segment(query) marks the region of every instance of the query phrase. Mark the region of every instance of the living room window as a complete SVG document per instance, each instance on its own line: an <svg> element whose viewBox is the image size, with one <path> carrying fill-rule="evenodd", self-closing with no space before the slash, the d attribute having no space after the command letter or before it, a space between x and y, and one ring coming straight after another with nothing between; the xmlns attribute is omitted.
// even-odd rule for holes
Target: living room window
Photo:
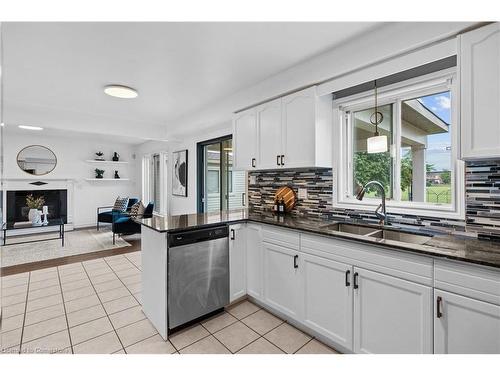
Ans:
<svg viewBox="0 0 500 375"><path fill-rule="evenodd" d="M392 212L409 212L420 214L427 209L435 211L439 209L452 215L458 214L461 208L458 195L463 194L459 187L463 184L463 178L460 172L462 167L458 159L457 94L454 70L448 70L378 89L378 111L382 113L384 119L378 126L378 135L386 136L387 146L382 148L382 152L368 152L368 139L375 136L375 126L369 121L374 111L374 94L373 90L334 101L334 105L341 143L336 156L337 174L339 182L339 188L336 198L336 205L368 208L380 202L379 190L369 188L362 202L355 199L356 193L360 187L372 180L380 181L384 187L388 206Z"/></svg>

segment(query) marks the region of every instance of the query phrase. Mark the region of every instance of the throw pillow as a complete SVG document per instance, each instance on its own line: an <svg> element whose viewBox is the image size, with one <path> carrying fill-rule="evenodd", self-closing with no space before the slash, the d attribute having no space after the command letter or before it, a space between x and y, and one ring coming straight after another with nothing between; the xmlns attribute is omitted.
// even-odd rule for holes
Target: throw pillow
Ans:
<svg viewBox="0 0 500 375"><path fill-rule="evenodd" d="M139 201L132 206L130 212L130 216L134 218L140 218L144 215L145 209L145 208L141 201Z"/></svg>
<svg viewBox="0 0 500 375"><path fill-rule="evenodd" d="M115 211L125 212L127 209L129 198L127 197L122 198L118 197L115 202L113 209Z"/></svg>

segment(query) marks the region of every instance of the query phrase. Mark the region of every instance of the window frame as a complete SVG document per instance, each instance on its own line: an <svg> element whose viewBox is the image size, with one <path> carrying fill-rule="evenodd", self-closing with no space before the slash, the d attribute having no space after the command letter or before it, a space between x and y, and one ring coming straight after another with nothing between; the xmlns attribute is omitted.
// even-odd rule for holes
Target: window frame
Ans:
<svg viewBox="0 0 500 375"><path fill-rule="evenodd" d="M436 216L436 212L441 217L464 219L464 162L459 160L460 150L459 138L460 132L459 103L459 80L455 68L450 68L378 89L378 106L393 104L393 132L390 151L393 158L392 168L393 178L393 198L386 202L388 212L395 213L428 216ZM452 180L451 184L452 194L451 205L430 204L426 202L401 201L400 175L401 157L401 103L407 100L446 91L450 91L451 107L451 166ZM337 189L333 196L333 204L334 208L373 210L380 204L380 198L366 198L361 202L351 195L353 182L352 177L353 168L352 161L352 112L373 107L373 90L333 101L334 142L335 148L333 164L337 182Z"/></svg>

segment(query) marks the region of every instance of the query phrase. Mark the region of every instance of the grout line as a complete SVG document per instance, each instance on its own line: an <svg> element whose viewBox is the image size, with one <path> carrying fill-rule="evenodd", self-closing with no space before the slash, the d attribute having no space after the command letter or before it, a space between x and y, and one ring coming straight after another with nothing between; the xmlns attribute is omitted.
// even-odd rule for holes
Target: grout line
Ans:
<svg viewBox="0 0 500 375"><path fill-rule="evenodd" d="M64 311L65 321L66 319L67 331L68 335L70 344L71 354L74 354L72 342L72 339L69 328L68 316L67 315L65 303L64 296L62 292L62 288L59 270L56 266L58 278L59 280L59 284L61 291L63 303L62 303Z"/></svg>
<svg viewBox="0 0 500 375"><path fill-rule="evenodd" d="M211 336L210 331L208 335L201 338L185 346L177 348L170 340L171 339L168 339L175 349L179 352L184 349L206 338L210 336L210 334ZM192 328L196 327L196 325L192 326L185 329L188 330ZM206 330L204 327L203 328ZM182 332L184 331L179 331ZM208 333L208 330L207 331Z"/></svg>
<svg viewBox="0 0 500 375"><path fill-rule="evenodd" d="M117 332L110 318L109 317L107 310L106 310L102 301L97 292L93 283L91 281L91 285L95 292L98 298L105 313L107 318L110 323L112 328L113 328L113 331L118 339L123 350L125 351L125 348L122 341ZM84 269L85 273L87 273L87 277L88 275L87 270L83 267L83 263L82 266Z"/></svg>
<svg viewBox="0 0 500 375"><path fill-rule="evenodd" d="M22 347L24 331L26 316L28 303L28 299L29 285L31 277L31 271L28 275L28 287L26 292L26 296L24 310L23 324L22 325L20 341L19 346L19 353L17 354L21 354Z"/></svg>
<svg viewBox="0 0 500 375"><path fill-rule="evenodd" d="M314 340L314 337L311 337L309 340L295 351L292 353L295 354L301 349L307 345L309 343Z"/></svg>
<svg viewBox="0 0 500 375"><path fill-rule="evenodd" d="M128 287L121 279L116 273L115 270L112 269L112 271L115 275L120 281L127 290L137 302L142 308L142 304L140 302L130 290ZM103 260L109 265L108 261L105 259ZM134 264L131 262L127 259L128 262L132 264ZM142 291L142 284L141 286L141 293Z"/></svg>

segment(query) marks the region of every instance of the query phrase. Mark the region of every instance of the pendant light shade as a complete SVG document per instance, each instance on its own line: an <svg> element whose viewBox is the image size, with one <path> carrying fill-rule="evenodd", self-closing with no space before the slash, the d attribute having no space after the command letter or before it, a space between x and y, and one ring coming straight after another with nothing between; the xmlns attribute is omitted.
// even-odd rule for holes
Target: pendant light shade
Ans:
<svg viewBox="0 0 500 375"><path fill-rule="evenodd" d="M386 134L381 136L374 136L367 139L367 151L369 154L386 152L387 150L387 138Z"/></svg>
<svg viewBox="0 0 500 375"><path fill-rule="evenodd" d="M375 129L374 136L367 138L367 152L371 154L374 153L381 153L387 151L387 135L379 135L378 129L378 125L383 122L383 114L378 110L377 95L377 83L375 79L374 84L375 103L374 112L370 117L370 122L375 125Z"/></svg>

